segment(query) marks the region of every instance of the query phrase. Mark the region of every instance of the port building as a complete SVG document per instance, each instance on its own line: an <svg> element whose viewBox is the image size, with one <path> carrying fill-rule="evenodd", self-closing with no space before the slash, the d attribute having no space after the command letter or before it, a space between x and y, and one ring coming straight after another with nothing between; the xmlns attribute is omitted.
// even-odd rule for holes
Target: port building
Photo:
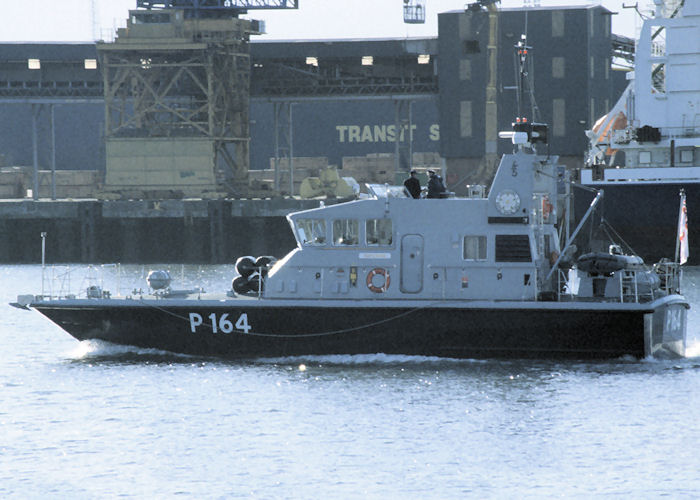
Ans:
<svg viewBox="0 0 700 500"><path fill-rule="evenodd" d="M498 130L507 130L518 113L516 94L515 46L524 34L531 49L534 104L524 99L519 113L528 119L549 123L549 151L571 167L580 166L586 143L585 131L607 112L626 86L625 73L613 69L613 58L633 58L634 42L611 33L611 12L602 6L505 9L466 8L438 14L438 37L389 39L257 41L254 35L246 43L245 65L247 105L237 107L238 132L223 138L205 130L199 137L211 142L198 153L198 165L212 165L213 196L234 199L298 194L299 182L331 164L341 173L366 182L394 182L411 169L440 168L450 189L464 195L467 184L488 184L499 155L509 149L508 141L497 141ZM0 43L0 198L66 198L99 198L114 171L114 156L130 150L113 144L130 139L144 143L168 136L176 143L185 126L158 123L164 118L135 113L135 100L115 100L114 82L105 77L112 64L108 58L128 47L126 43ZM108 212L98 199L90 210L89 224L70 229L71 234L101 234L99 219ZM144 198L167 199L193 195L179 191L187 182L174 182ZM173 13L159 17L151 13L148 28L164 33L175 24ZM139 126L116 128L113 121L118 106ZM219 235L206 244L212 248L192 250L220 260L228 257L213 248L222 241ZM173 210L205 219L221 208L199 207L195 210L177 208ZM142 29L140 39L133 37L129 57L137 57L149 34ZM8 218L0 229L12 235L23 229ZM101 255L89 245L78 254L77 261ZM249 213L237 203L234 216L224 206L224 219ZM125 218L142 211L121 209L111 212ZM218 154L233 167L225 177ZM248 34L264 31L264 26L246 26ZM138 60L145 72L155 60ZM273 208L274 217L282 217L283 208ZM127 190L123 198L140 198ZM233 255L241 255L234 245L229 246ZM134 253L136 259L148 259L143 253ZM199 126L198 117L186 126ZM22 211L25 223L31 210ZM32 176L32 166L36 164L38 175Z"/></svg>
<svg viewBox="0 0 700 500"><path fill-rule="evenodd" d="M436 38L256 42L253 36L250 46L249 170L269 170L280 157L323 158L342 169L344 159L391 155L390 167L404 173L417 153L419 163L439 157L452 184L464 179L485 183L488 172L483 159L503 153L508 145L495 139L494 131L508 129L516 112L514 46L526 32L528 45L533 47L533 74L536 109L522 110L530 119L550 123L550 152L563 156L573 166L581 158L586 142L584 131L604 114L624 87L624 76L612 70L614 39L610 29L611 12L600 6L581 7L501 9L494 15L483 9L451 11L439 14L439 30ZM55 161L57 170L93 170L104 177L107 149L113 145L114 126L105 121L105 109L114 109L113 101L105 107L104 69L95 44L0 44L0 161L4 167L33 165L32 120L37 120L38 161L42 170L50 167L51 120L55 128ZM487 90L491 81L494 91L495 117L487 117ZM299 160L297 180L301 182L303 162ZM52 114L40 105L55 104ZM118 44L103 44L116 52ZM138 54L139 44L128 48ZM135 127L121 135L135 134Z"/></svg>

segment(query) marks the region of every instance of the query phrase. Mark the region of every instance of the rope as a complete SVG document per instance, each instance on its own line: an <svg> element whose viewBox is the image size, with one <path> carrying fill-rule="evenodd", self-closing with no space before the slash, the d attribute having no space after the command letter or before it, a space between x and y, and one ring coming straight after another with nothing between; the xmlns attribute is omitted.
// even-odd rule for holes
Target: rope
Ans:
<svg viewBox="0 0 700 500"><path fill-rule="evenodd" d="M299 338L320 337L336 335L374 327L382 324L387 323L414 313L420 310L430 307L439 303L438 301L424 306L417 307L394 316L360 326L324 332L301 334L289 334L257 333L253 332L245 333L244 335L261 337L276 338ZM190 319L158 306L149 304L147 306L184 321L190 324ZM200 326L206 327L213 331L213 327L209 324L204 323Z"/></svg>
<svg viewBox="0 0 700 500"><path fill-rule="evenodd" d="M619 241L625 249L633 254L633 255L638 256L637 252L626 242L610 223L609 223L604 218L601 222L602 230L610 240L615 241ZM643 268L647 270L651 270L652 265L647 263L646 261L642 261Z"/></svg>

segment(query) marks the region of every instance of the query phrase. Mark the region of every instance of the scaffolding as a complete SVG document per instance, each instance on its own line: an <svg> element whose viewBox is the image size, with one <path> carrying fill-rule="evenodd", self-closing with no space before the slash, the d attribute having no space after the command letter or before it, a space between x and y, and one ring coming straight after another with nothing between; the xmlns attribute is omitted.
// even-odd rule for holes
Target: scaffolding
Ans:
<svg viewBox="0 0 700 500"><path fill-rule="evenodd" d="M147 190L179 190L188 195L190 190L224 191L228 194L237 194L247 184L249 129L248 122L250 63L248 44L250 34L258 32L254 22L235 18L189 18L183 9L131 10L127 28L120 30L114 43L98 43L98 52L104 80L106 161L106 189L129 189L133 184ZM177 148L184 138L200 141L200 158L189 157L192 175L180 171L168 172L167 164L174 162L167 152ZM162 175L134 175L146 158ZM171 143L172 148L154 146L154 140ZM158 158L155 148L166 152L165 156ZM198 179L193 186L188 176Z"/></svg>

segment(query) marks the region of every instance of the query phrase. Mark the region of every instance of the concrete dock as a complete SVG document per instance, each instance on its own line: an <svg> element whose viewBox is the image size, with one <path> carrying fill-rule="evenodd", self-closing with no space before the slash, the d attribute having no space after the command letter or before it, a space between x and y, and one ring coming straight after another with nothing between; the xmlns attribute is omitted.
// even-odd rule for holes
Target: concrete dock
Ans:
<svg viewBox="0 0 700 500"><path fill-rule="evenodd" d="M118 201L80 200L61 201L43 200L0 200L0 263L41 263L41 233L46 232L46 263L81 263L219 263L234 262L237 257L244 255L270 255L281 257L295 247L296 243L285 217L290 212L319 207L319 200L299 200L291 198L214 200L187 199L154 201L150 200Z"/></svg>

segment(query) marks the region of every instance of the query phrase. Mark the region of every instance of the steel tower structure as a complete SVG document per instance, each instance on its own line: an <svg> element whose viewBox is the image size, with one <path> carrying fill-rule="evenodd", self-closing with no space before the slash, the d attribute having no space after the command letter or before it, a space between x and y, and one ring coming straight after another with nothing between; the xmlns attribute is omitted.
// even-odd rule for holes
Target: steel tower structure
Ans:
<svg viewBox="0 0 700 500"><path fill-rule="evenodd" d="M249 164L249 89L250 71L249 36L265 31L260 22L237 17L251 9L297 8L298 0L137 0L138 9L130 11L127 27L119 30L114 43L98 43L98 51L104 80L106 165L105 186L107 191L133 191L145 196L200 195L207 192L245 195Z"/></svg>

